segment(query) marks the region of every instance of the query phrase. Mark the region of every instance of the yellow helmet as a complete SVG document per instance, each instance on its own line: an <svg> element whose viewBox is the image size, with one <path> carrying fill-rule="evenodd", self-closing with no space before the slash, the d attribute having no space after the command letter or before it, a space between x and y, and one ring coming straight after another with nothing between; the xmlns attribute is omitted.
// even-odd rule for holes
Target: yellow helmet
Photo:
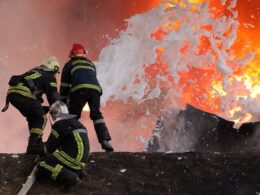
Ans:
<svg viewBox="0 0 260 195"><path fill-rule="evenodd" d="M47 69L44 70L48 71L53 71L55 73L59 73L60 71L60 65L58 59L54 56L48 56L50 57L46 57L43 61L42 65L46 67Z"/></svg>

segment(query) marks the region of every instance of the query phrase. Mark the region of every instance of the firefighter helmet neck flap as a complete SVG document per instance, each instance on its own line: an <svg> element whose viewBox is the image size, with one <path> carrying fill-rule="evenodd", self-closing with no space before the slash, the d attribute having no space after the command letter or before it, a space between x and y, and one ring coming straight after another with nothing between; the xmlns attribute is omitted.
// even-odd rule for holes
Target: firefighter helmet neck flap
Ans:
<svg viewBox="0 0 260 195"><path fill-rule="evenodd" d="M69 115L69 112L67 107L66 104L60 101L57 101L51 105L49 109L49 112L53 120L55 120L60 117L65 115Z"/></svg>
<svg viewBox="0 0 260 195"><path fill-rule="evenodd" d="M83 45L76 43L74 43L70 51L70 55L69 56L70 58L75 57L86 57L86 51Z"/></svg>
<svg viewBox="0 0 260 195"><path fill-rule="evenodd" d="M59 73L60 71L60 65L58 59L54 56L50 56L46 58L43 61L42 65L44 66L44 70L47 71L51 71L55 73Z"/></svg>

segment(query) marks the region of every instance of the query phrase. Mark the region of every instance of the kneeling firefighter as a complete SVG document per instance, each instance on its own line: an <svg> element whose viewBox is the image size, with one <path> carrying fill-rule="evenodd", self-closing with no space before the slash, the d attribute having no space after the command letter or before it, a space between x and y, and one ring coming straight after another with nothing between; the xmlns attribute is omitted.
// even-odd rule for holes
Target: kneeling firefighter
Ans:
<svg viewBox="0 0 260 195"><path fill-rule="evenodd" d="M21 75L13 75L9 81L9 88L7 93L6 104L2 111L3 112L7 110L10 102L13 106L19 110L21 114L25 117L28 123L29 129L30 134L26 152L28 154L39 154L43 147L42 139L43 131L45 127L46 123L46 114L45 107L41 105L43 102L42 95L46 94L49 105L53 104L56 101L61 99L57 90L57 84L55 74L59 72L59 63L56 57L50 56L45 59L41 65L32 69Z"/></svg>
<svg viewBox="0 0 260 195"><path fill-rule="evenodd" d="M69 115L67 105L60 101L56 101L50 108L50 114L54 122L52 126L51 133L47 141L44 145L44 156L39 160L37 168L38 169L37 176L40 177L50 178L65 186L65 190L70 190L79 185L81 182L80 178L85 174L84 168L86 164L89 152L89 142L86 128L77 120L76 115ZM58 149L57 153L55 151Z"/></svg>

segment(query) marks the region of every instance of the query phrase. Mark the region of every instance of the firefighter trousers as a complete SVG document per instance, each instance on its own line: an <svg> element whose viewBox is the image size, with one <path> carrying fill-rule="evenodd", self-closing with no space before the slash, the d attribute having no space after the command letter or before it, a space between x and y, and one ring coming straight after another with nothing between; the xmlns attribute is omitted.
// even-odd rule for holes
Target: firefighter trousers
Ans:
<svg viewBox="0 0 260 195"><path fill-rule="evenodd" d="M100 110L100 98L101 94L97 91L93 89L89 89L85 88L76 91L70 94L69 99L69 104L68 106L70 114L74 114L77 115L78 119L81 117L81 113L86 103L88 103L90 110L90 119L93 121L95 130L99 141L100 143L104 141L110 141L111 139L108 129L106 125L102 114Z"/></svg>
<svg viewBox="0 0 260 195"><path fill-rule="evenodd" d="M41 158L38 163L37 168L37 177L44 178L50 178L55 181L66 186L67 185L73 185L73 184L79 176L82 170L74 170L68 167L58 160L52 153Z"/></svg>
<svg viewBox="0 0 260 195"><path fill-rule="evenodd" d="M46 124L47 119L46 118L43 107L42 107L40 102L38 100L26 97L19 94L9 94L8 97L11 104L20 111L20 112L26 119L27 120L30 133L30 136L35 135L33 136L38 135L38 137L41 137Z"/></svg>

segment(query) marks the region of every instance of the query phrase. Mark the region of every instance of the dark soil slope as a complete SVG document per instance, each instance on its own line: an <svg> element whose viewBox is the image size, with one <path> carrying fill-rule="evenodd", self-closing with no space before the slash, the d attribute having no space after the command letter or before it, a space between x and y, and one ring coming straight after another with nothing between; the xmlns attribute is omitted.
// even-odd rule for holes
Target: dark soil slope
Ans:
<svg viewBox="0 0 260 195"><path fill-rule="evenodd" d="M74 192L69 194L81 195L90 194L176 194L180 195L185 194L204 194L206 195L219 194L225 195L230 194L251 194L255 195L257 191L260 192L260 154L256 153L240 153L235 154L213 153L187 153L177 154L155 153L91 153L87 169L88 175L84 178L82 183ZM0 195L17 194L33 167L33 157L20 154L18 158L9 154L0 154ZM42 195L63 194L59 187L48 182L37 181L28 194L33 195Z"/></svg>

